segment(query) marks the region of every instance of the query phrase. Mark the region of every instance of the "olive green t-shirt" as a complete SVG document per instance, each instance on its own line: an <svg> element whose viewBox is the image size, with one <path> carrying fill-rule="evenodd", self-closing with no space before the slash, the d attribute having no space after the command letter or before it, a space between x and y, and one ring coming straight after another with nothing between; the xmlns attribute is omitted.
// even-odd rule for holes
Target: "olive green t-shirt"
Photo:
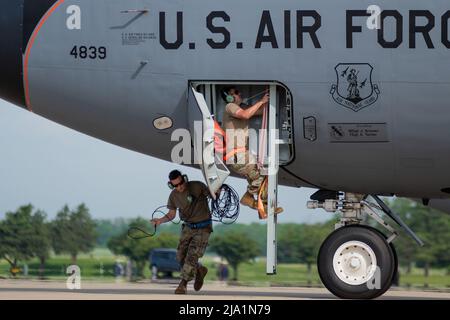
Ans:
<svg viewBox="0 0 450 320"><path fill-rule="evenodd" d="M172 191L168 199L167 208L171 210L179 209L180 219L189 223L196 223L210 219L211 215L208 204L208 198L209 193L208 189L204 183L197 181L189 181L186 189L183 193L176 190Z"/></svg>
<svg viewBox="0 0 450 320"><path fill-rule="evenodd" d="M230 103L226 105L225 111L223 117L223 126L226 131L228 144L231 142L235 143L233 145L227 145L227 149L229 147L232 149L236 148L247 147L248 143L248 135L249 121L247 120L237 118L236 115L237 111L241 109L236 103Z"/></svg>

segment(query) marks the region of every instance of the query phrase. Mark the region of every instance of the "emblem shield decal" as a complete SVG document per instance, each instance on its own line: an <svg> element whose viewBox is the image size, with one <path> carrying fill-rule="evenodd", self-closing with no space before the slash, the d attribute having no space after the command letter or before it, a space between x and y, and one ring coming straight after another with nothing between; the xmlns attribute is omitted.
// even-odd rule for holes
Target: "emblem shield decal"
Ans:
<svg viewBox="0 0 450 320"><path fill-rule="evenodd" d="M376 102L380 93L378 85L372 83L372 75L373 67L367 63L340 63L335 68L337 79L337 83L332 85L330 92L334 100L339 104L356 112Z"/></svg>

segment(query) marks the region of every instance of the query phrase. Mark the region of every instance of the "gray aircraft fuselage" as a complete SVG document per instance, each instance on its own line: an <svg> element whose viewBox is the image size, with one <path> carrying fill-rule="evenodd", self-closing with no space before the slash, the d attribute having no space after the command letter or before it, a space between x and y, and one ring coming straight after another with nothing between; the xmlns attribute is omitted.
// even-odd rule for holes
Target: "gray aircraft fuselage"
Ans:
<svg viewBox="0 0 450 320"><path fill-rule="evenodd" d="M215 1L207 0L59 0L1 0L0 31L2 44L0 51L0 97L65 126L111 143L155 157L171 161L171 149L177 142L171 141L171 133L177 128L188 128L188 89L190 81L271 81L281 83L291 91L293 105L295 158L280 171L279 184L294 186L312 186L323 189L424 198L448 198L450 190L450 6L448 0L421 1L305 0L290 1L244 0ZM366 7L374 3L382 9L380 29L370 29L371 19ZM154 128L154 119L164 116L171 118L174 126L164 130Z"/></svg>

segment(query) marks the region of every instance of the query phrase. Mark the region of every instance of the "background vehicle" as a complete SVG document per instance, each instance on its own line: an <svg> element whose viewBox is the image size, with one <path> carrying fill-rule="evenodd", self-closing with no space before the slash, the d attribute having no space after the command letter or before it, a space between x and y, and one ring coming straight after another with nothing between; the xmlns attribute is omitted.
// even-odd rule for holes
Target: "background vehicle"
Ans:
<svg viewBox="0 0 450 320"><path fill-rule="evenodd" d="M158 273L164 273L164 277L173 277L173 272L180 272L181 270L180 265L176 258L176 250L168 248L157 248L159 249L154 249L150 252L149 259L150 265L150 269L152 273L152 279L154 280L158 278Z"/></svg>

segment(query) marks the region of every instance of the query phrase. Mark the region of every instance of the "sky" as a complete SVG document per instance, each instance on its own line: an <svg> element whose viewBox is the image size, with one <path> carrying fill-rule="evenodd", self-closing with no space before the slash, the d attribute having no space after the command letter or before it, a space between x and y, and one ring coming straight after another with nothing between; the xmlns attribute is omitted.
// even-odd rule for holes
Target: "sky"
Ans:
<svg viewBox="0 0 450 320"><path fill-rule="evenodd" d="M92 216L97 219L132 218L139 216L150 218L154 209L166 203L170 191L167 186L167 174L174 169L179 169L188 175L190 180L204 181L200 169L184 167L119 147L91 137L60 125L4 101L0 99L0 218L4 217L5 212L12 211L23 205L31 203L35 208L45 211L51 220L65 204L72 208L83 202L87 205ZM332 216L322 210L310 210L306 208L306 203L315 189L303 188L291 188L280 186L278 195L279 203L285 210L278 218L278 222L314 223L329 220ZM243 206L237 223L261 222L256 211ZM226 182L242 195L246 188L246 181L235 178L228 178Z"/></svg>

